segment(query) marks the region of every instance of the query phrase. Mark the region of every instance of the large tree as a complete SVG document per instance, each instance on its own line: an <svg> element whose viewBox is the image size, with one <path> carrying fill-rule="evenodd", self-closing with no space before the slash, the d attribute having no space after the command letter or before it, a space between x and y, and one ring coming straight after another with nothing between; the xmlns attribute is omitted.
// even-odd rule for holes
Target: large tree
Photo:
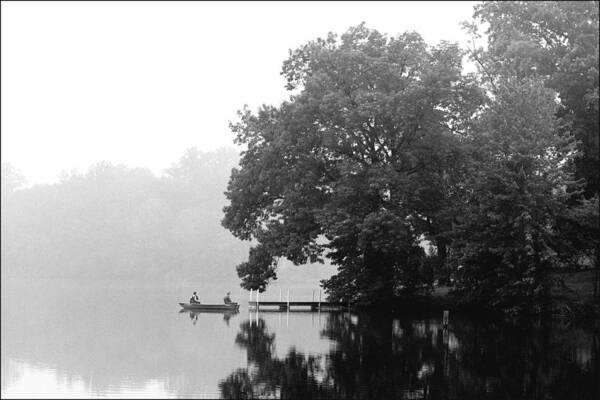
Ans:
<svg viewBox="0 0 600 400"><path fill-rule="evenodd" d="M382 301L418 286L424 254L418 242L424 237L436 238L450 226L447 209L452 204L452 175L462 159L461 138L467 129L469 117L478 105L479 93L472 81L461 74L461 52L455 44L445 43L430 48L417 33L407 33L391 38L361 25L350 29L339 38L333 34L309 43L292 52L282 68L292 97L278 107L264 105L256 114L246 109L240 112L240 121L231 125L238 144L246 146L238 169L233 170L226 195L231 202L225 209L224 225L239 238L255 241L248 260L237 267L244 288L263 290L270 279L276 278L276 259L283 256L296 264L320 261L324 255L338 266L338 274L323 284L331 297L363 303Z"/></svg>

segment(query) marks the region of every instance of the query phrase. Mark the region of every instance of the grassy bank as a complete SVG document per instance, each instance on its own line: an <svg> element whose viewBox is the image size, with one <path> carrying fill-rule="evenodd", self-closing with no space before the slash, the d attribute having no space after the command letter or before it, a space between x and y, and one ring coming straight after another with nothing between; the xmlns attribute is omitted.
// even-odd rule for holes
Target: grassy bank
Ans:
<svg viewBox="0 0 600 400"><path fill-rule="evenodd" d="M565 317L571 319L592 319L600 317L600 309L593 299L593 287L595 271L591 270L559 273L554 275L562 283L553 290L553 296L556 302L554 313L558 317ZM459 303L458 299L452 295L452 286L441 286L435 288L430 295L407 299L399 299L392 307L399 311L436 311L449 310L469 312L478 312L473 306L468 307Z"/></svg>
<svg viewBox="0 0 600 400"><path fill-rule="evenodd" d="M594 300L594 286L595 270L558 273L554 275L562 281L562 285L555 289L554 295L558 302L562 305L564 313L570 318L579 319L595 319L600 318L600 308L598 302Z"/></svg>

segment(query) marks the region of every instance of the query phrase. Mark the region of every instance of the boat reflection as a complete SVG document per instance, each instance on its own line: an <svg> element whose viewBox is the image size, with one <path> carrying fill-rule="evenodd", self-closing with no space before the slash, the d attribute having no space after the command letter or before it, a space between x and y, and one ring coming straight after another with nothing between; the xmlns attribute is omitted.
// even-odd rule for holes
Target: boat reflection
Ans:
<svg viewBox="0 0 600 400"><path fill-rule="evenodd" d="M200 315L205 313L210 314L223 314L223 319L228 327L231 317L234 315L239 314L239 310L200 310L202 311L196 310L183 309L179 311L179 314L189 314L189 318L195 326L197 322Z"/></svg>

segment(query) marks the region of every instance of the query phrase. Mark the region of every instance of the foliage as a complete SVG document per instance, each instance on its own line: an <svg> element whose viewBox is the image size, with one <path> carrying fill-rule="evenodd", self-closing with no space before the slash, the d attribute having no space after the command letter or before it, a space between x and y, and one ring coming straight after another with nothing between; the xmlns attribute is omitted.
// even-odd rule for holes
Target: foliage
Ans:
<svg viewBox="0 0 600 400"><path fill-rule="evenodd" d="M474 140L479 150L474 156L473 170L466 185L472 190L462 214L458 218L453 245L455 261L461 265L458 288L466 300L475 300L487 306L518 312L532 309L546 300L551 285L550 272L562 264L560 249L564 244L558 228L558 219L564 214L568 200L579 192L572 190L578 186L573 179L572 166L576 151L570 136L557 134L553 91L543 87L542 83L530 78L518 80L499 81L486 111L481 115L478 128L479 134Z"/></svg>
<svg viewBox="0 0 600 400"><path fill-rule="evenodd" d="M416 289L424 255L419 245L421 235L437 235L449 227L450 185L462 157L461 138L468 131L469 117L479 105L480 93L471 77L461 75L461 52L456 45L444 42L435 47L427 46L418 34L410 32L391 38L360 25L350 29L338 40L336 35L310 42L291 53L282 70L292 97L278 107L264 106L255 114L247 109L240 112L240 121L231 126L238 144L246 145L238 170L233 171L226 195L229 201L222 224L239 238L258 242L258 246L248 262L238 268L244 288L261 289L274 274L275 258L284 257L298 264L329 257L339 268L339 274L323 284L332 298L367 303L386 301L392 296Z"/></svg>
<svg viewBox="0 0 600 400"><path fill-rule="evenodd" d="M599 10L597 1L516 1L512 2L494 1L476 5L474 16L476 21L487 24L488 49L485 53L480 48L477 52L487 64L486 73L497 74L500 70L504 76L513 76L517 78L534 77L543 80L546 86L558 92L561 107L556 112L563 126L577 138L581 154L576 160L576 177L586 179L587 184L585 193L587 198L593 197L600 190L599 135L599 69ZM477 34L476 26L471 24L471 29Z"/></svg>
<svg viewBox="0 0 600 400"><path fill-rule="evenodd" d="M463 269L461 289L466 289L474 299L487 301L502 308L516 310L528 308L539 302L539 294L548 292L548 269L567 266L597 264L599 226L597 200L599 185L598 139L599 135L598 108L598 2L521 2L485 2L475 7L474 20L486 24L487 50L473 48L471 56L477 62L490 94L491 108L498 107L496 96L507 89L519 98L509 100L524 108L502 111L496 125L497 137L503 137L507 147L506 156L527 160L528 165L541 167L547 162L546 169L554 172L554 176L506 170L507 165L495 165L489 154L481 159L474 158L479 174L466 186L472 186L475 193L469 201L494 209L495 217L508 223L503 225L482 215L479 223L470 227L472 234L458 233L473 243L455 242L454 248L481 246L471 260L477 267ZM518 196L519 192L503 190L506 201L503 209L500 199L483 201L477 197L477 191L497 189L503 186L523 189L534 202ZM519 237L518 228L536 226L539 234L532 237L537 245L519 257L522 268L516 268L511 258L529 248L530 242ZM545 94L547 106L540 102L539 90L535 93L522 92L524 82L534 82L554 91ZM508 235L511 221L520 211L525 209L530 222L514 224L512 236ZM532 125L539 115L555 119L554 126L541 129ZM489 126L477 128L479 141L492 138L492 144L498 140L488 134ZM504 254L507 260L499 264L493 261L493 252ZM475 38L481 37L478 25L466 25ZM561 175L572 163L576 166L574 175ZM477 209L471 206L464 218L473 222L473 214ZM455 258L459 260L465 256L459 251ZM515 120L511 114L516 112L521 118ZM533 136L525 134L529 130L537 133ZM550 151L543 153L544 146L549 146ZM566 145L567 138L576 139Z"/></svg>
<svg viewBox="0 0 600 400"><path fill-rule="evenodd" d="M271 279L277 279L275 271L275 267L273 258L263 246L260 245L250 248L248 261L242 263L237 266L237 271L238 275L248 287L257 289L261 292L266 291L266 283Z"/></svg>

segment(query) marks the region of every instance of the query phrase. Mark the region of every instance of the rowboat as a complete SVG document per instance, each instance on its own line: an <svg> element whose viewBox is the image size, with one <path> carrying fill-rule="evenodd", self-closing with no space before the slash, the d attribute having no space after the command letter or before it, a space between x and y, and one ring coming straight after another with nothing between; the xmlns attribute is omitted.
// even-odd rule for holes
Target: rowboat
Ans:
<svg viewBox="0 0 600 400"><path fill-rule="evenodd" d="M178 303L182 308L186 310L204 311L227 312L234 312L239 310L239 303L223 304L214 304L192 303Z"/></svg>

